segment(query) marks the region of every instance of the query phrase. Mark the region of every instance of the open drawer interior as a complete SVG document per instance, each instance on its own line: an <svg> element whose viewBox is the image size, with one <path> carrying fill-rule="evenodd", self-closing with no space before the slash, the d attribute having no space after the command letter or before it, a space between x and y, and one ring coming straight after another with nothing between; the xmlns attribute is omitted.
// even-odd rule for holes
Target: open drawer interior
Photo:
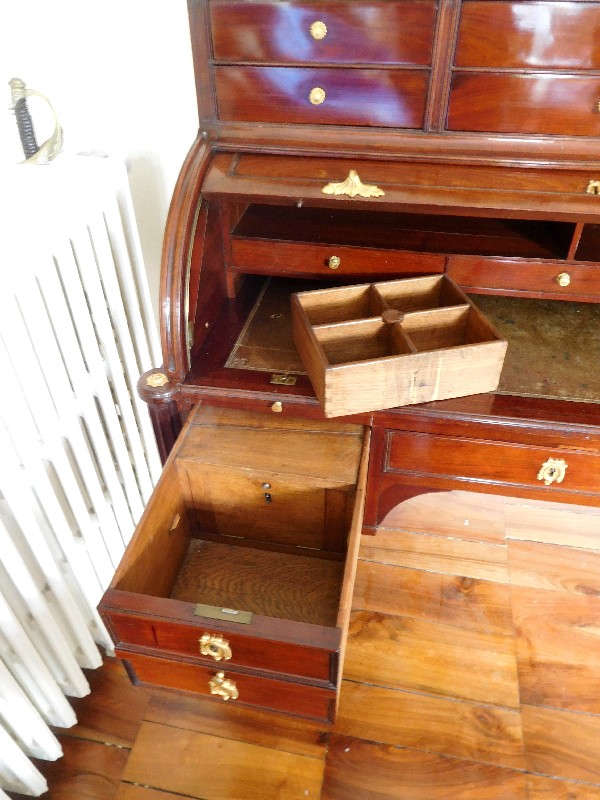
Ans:
<svg viewBox="0 0 600 800"><path fill-rule="evenodd" d="M208 606L222 610L219 619L236 623L238 613L311 626L343 627L343 599L354 568L347 562L353 536L358 541L360 510L357 506L357 490L364 478L360 471L364 434L361 426L286 419L206 407L196 409L182 434L116 574L111 588L118 592L159 599L160 613L186 619L205 616Z"/></svg>

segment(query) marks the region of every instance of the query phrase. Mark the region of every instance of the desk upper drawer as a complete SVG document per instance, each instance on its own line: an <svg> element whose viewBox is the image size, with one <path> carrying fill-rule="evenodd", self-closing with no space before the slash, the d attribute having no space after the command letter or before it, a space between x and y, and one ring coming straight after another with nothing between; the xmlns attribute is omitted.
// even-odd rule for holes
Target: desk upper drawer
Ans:
<svg viewBox="0 0 600 800"><path fill-rule="evenodd" d="M415 128L422 128L429 74L427 70L387 70L316 68L220 66L215 71L218 113L221 120L291 124L328 124Z"/></svg>
<svg viewBox="0 0 600 800"><path fill-rule="evenodd" d="M600 136L600 115L598 111L598 101L600 94L600 78L540 72L527 74L458 72L454 76L452 81L447 126L447 130L506 133L571 135L576 136Z"/></svg>
<svg viewBox="0 0 600 800"><path fill-rule="evenodd" d="M221 62L292 63L430 64L436 5L432 0L400 0L396 2L327 2L307 3L285 2L241 2L234 0L213 0L210 5L214 60Z"/></svg>
<svg viewBox="0 0 600 800"><path fill-rule="evenodd" d="M505 2L501 0L466 0L462 5L460 25L454 61L456 67L480 67L518 69L600 70L600 50L597 46L597 32L600 25L600 4L591 2Z"/></svg>
<svg viewBox="0 0 600 800"><path fill-rule="evenodd" d="M451 479L457 484L454 488L466 488L469 482L507 485L506 493L510 495L510 487L528 487L547 491L547 500L560 500L560 495L569 492L597 495L600 491L600 453L561 447L525 446L506 442L474 440L456 437L410 433L401 431L389 431L384 469L388 472L396 472L425 474L435 479ZM561 465L547 464L551 459L565 463L564 477L560 477Z"/></svg>

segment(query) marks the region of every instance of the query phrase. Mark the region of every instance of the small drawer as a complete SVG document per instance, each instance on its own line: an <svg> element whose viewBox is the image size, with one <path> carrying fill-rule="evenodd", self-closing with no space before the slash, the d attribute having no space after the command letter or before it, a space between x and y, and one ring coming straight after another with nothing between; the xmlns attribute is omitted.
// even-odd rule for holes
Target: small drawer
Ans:
<svg viewBox="0 0 600 800"><path fill-rule="evenodd" d="M536 491L530 496L551 500L559 500L566 492L587 495L600 495L600 454L572 448L527 446L494 441L485 441L399 431L387 431L384 472L426 475L434 486L452 480L453 488L468 489L471 482L479 484L478 491L482 491L481 484L505 486L507 495L515 487L526 487Z"/></svg>
<svg viewBox="0 0 600 800"><path fill-rule="evenodd" d="M233 0L211 0L210 9L214 59L219 62L287 63L394 64L428 65L431 59L436 4L431 0L400 0L396 2L326 2L310 3L288 2L241 2Z"/></svg>
<svg viewBox="0 0 600 800"><path fill-rule="evenodd" d="M231 239L232 268L243 272L273 274L294 274L318 277L332 277L360 275L387 274L440 273L444 271L445 259L443 255L386 250L370 249L331 245L321 245L253 240Z"/></svg>
<svg viewBox="0 0 600 800"><path fill-rule="evenodd" d="M328 722L332 721L335 707L335 690L257 676L233 671L226 667L206 667L166 658L155 657L119 649L115 652L124 662L131 679L134 683L180 690L214 698L218 701L277 711Z"/></svg>
<svg viewBox="0 0 600 800"><path fill-rule="evenodd" d="M450 257L447 273L454 281L467 291L471 289L494 290L512 294L529 293L554 299L589 299L600 297L600 267L557 262L548 263L506 259L487 259L475 257L457 257Z"/></svg>
<svg viewBox="0 0 600 800"><path fill-rule="evenodd" d="M189 690L192 665L200 669L258 671L262 674L335 692L340 678L342 644L346 632L362 521L368 452L368 430L348 423L333 425L320 421L203 406L193 411L177 442L100 608L117 648L159 658L157 668L181 660L187 663L183 685L176 687L176 679L158 674L159 684ZM246 702L270 708L259 693ZM153 669L139 679L152 683ZM287 700L273 706L285 711Z"/></svg>
<svg viewBox="0 0 600 800"><path fill-rule="evenodd" d="M153 649L163 654L184 655L206 665L219 665L224 669L240 666L277 673L281 677L297 676L335 685L338 664L337 639L327 631L322 632L320 647L316 641L314 647L299 645L292 640L294 626L289 624L285 633L279 640L266 638L268 634L268 620L255 620L247 637L233 631L234 624L216 626L214 620L196 618L193 625L185 625L150 617L132 617L124 614L112 613L110 619L111 629L120 646L125 648L140 647ZM265 629L263 639L258 633L261 626Z"/></svg>
<svg viewBox="0 0 600 800"><path fill-rule="evenodd" d="M454 63L459 67L477 67L525 69L600 70L600 52L597 46L597 31L600 25L600 6L592 2L506 2L494 0L477 0L462 3L460 24Z"/></svg>
<svg viewBox="0 0 600 800"><path fill-rule="evenodd" d="M459 72L452 79L447 126L447 130L500 133L539 134L550 134L570 136L600 136L600 115L597 110L600 97L600 78L546 73L514 74L491 73L487 74Z"/></svg>
<svg viewBox="0 0 600 800"><path fill-rule="evenodd" d="M219 119L226 121L239 121L290 124L327 124L409 128L422 128L429 75L427 70L395 70L271 67L220 66L215 69L215 80Z"/></svg>

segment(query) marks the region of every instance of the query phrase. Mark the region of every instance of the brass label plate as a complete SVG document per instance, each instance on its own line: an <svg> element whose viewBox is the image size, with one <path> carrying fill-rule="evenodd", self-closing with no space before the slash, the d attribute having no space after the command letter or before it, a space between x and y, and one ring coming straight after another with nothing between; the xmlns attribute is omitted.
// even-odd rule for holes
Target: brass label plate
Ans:
<svg viewBox="0 0 600 800"><path fill-rule="evenodd" d="M292 386L296 385L297 381L297 377L292 375L280 374L272 374L270 381L271 384L280 385Z"/></svg>
<svg viewBox="0 0 600 800"><path fill-rule="evenodd" d="M203 604L197 604L194 611L194 615L214 619L223 620L243 624L250 624L253 618L253 613L251 612L233 609L225 607L215 606Z"/></svg>

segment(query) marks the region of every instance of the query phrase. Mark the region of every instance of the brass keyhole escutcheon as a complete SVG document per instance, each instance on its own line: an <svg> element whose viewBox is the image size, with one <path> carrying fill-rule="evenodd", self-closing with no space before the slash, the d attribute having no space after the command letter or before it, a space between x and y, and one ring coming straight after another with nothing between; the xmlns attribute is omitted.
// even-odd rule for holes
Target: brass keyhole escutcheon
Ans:
<svg viewBox="0 0 600 800"><path fill-rule="evenodd" d="M600 195L600 180L590 180L586 188L586 193L594 195Z"/></svg>
<svg viewBox="0 0 600 800"><path fill-rule="evenodd" d="M211 695L219 696L226 701L231 699L234 700L239 697L239 692L235 683L233 680L226 678L224 672L217 672L209 681L209 687Z"/></svg>
<svg viewBox="0 0 600 800"><path fill-rule="evenodd" d="M564 479L567 467L566 462L562 459L549 458L541 467L537 475L537 479L543 481L546 486L547 486L553 483L561 483Z"/></svg>
<svg viewBox="0 0 600 800"><path fill-rule="evenodd" d="M323 21L317 20L311 24L309 29L311 37L316 40L321 40L325 38L327 34L327 27Z"/></svg>
<svg viewBox="0 0 600 800"><path fill-rule="evenodd" d="M334 255L329 258L327 263L329 268L332 270L335 270L339 268L341 264L341 260L340 257Z"/></svg>
<svg viewBox="0 0 600 800"><path fill-rule="evenodd" d="M570 285L571 281L570 273L562 272L556 276L555 280L558 285L562 287L566 287Z"/></svg>
<svg viewBox="0 0 600 800"><path fill-rule="evenodd" d="M200 654L211 657L216 661L232 659L232 651L228 641L222 635L205 633L199 640L200 648Z"/></svg>
<svg viewBox="0 0 600 800"><path fill-rule="evenodd" d="M320 87L314 87L309 94L309 100L311 104L315 105L319 105L323 103L326 98L326 94L324 90Z"/></svg>

